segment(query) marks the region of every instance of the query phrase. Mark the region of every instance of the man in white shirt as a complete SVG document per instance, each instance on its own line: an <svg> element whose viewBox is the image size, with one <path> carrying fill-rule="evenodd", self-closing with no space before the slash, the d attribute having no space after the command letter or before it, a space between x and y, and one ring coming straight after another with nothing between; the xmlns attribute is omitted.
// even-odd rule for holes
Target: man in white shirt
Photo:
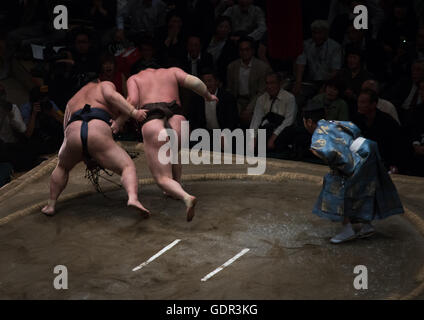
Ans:
<svg viewBox="0 0 424 320"><path fill-rule="evenodd" d="M6 100L0 99L0 139L5 143L19 143L19 134L24 134L26 130L26 126L22 118L19 108L14 104L9 103Z"/></svg>
<svg viewBox="0 0 424 320"><path fill-rule="evenodd" d="M268 150L276 150L278 146L278 138L283 131L294 124L297 112L297 108L295 98L293 95L282 88L282 76L278 73L269 73L266 78L266 92L258 98L255 107L250 129L254 129L257 135L257 129L262 128L267 128L271 129L271 132L267 132L267 146ZM273 115L269 117L271 112L278 115L278 116Z"/></svg>
<svg viewBox="0 0 424 320"><path fill-rule="evenodd" d="M330 79L341 69L342 61L342 53L341 46L335 41L329 38L329 26L326 20L317 20L311 24L312 38L304 41L304 51L297 59L295 69L296 80L293 92L297 95L300 93L305 71L307 71L307 75L306 79L315 83L319 83Z"/></svg>
<svg viewBox="0 0 424 320"><path fill-rule="evenodd" d="M35 161L35 157L31 150L30 146L25 143L24 134L27 128L22 118L19 108L6 100L6 93L3 87L0 84L0 162L10 163L15 171L18 171L30 169Z"/></svg>
<svg viewBox="0 0 424 320"><path fill-rule="evenodd" d="M400 122L397 111L395 107L390 101L381 98L380 97L376 108L390 115L393 119L397 121L400 126ZM380 92L379 87L379 83L375 80L368 80L364 82L362 86L362 90L369 89L375 91L378 95Z"/></svg>

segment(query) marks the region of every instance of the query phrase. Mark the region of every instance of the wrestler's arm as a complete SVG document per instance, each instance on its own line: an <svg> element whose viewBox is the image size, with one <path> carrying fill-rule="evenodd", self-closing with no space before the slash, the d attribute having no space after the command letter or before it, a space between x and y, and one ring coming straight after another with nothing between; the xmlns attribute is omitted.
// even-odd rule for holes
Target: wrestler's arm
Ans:
<svg viewBox="0 0 424 320"><path fill-rule="evenodd" d="M128 117L133 117L134 113L136 110L133 105L130 104L122 95L117 92L114 85L110 82L105 81L101 83L101 88L103 96L106 102L117 108L120 112Z"/></svg>
<svg viewBox="0 0 424 320"><path fill-rule="evenodd" d="M127 101L136 108L138 107L139 103L139 92L137 84L134 78L130 77L127 81L127 90L128 94L127 97ZM112 125L115 134L116 133L120 131L120 130L129 118L129 116L124 113L121 113L118 117L118 118L114 120L115 125Z"/></svg>
<svg viewBox="0 0 424 320"><path fill-rule="evenodd" d="M188 74L182 70L178 68L173 68L178 84L183 87L191 90L204 98L209 101L218 101L218 98L214 95L210 94L205 84L198 78L192 75Z"/></svg>

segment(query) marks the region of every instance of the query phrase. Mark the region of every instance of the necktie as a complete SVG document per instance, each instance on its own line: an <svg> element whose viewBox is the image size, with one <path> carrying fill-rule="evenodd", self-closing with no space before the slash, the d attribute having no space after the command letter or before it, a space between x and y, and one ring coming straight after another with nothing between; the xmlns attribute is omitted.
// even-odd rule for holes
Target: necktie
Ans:
<svg viewBox="0 0 424 320"><path fill-rule="evenodd" d="M419 90L417 87L415 93L411 102L410 108L415 108L417 105L419 94Z"/></svg>

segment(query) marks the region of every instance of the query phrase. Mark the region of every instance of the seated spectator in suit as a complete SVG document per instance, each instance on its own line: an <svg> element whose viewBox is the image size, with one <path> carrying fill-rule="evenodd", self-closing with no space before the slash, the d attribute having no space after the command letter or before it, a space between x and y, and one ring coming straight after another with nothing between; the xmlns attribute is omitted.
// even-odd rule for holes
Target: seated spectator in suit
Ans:
<svg viewBox="0 0 424 320"><path fill-rule="evenodd" d="M423 102L419 94L418 85L417 85L420 81L424 79L424 60L418 60L413 63L411 70L411 74L410 78L406 79L400 79L398 83L393 87L387 95L388 99L398 108L401 124L408 115L410 109L411 110L416 106Z"/></svg>
<svg viewBox="0 0 424 320"><path fill-rule="evenodd" d="M335 78L330 80L326 82L325 88L325 92L316 96L312 100L315 102L320 104L325 110L326 115L325 120L330 120L349 121L349 111L348 106L345 101L341 98L341 94L344 90L344 85L339 79Z"/></svg>
<svg viewBox="0 0 424 320"><path fill-rule="evenodd" d="M206 85L210 93L218 97L219 101L217 102L207 102L204 98L197 95L192 100L190 105L188 118L190 122L190 129L193 130L200 128L209 130L218 129L228 129L232 131L237 128L239 123L237 106L235 98L221 86L216 74L210 69L201 70L201 79Z"/></svg>
<svg viewBox="0 0 424 320"><path fill-rule="evenodd" d="M118 70L117 71L116 62L114 56L108 53L106 53L100 58L100 62L101 66L99 74L99 81L108 81L112 82L115 86L117 91L122 95L126 97L127 93L127 89L126 82L127 80L124 74Z"/></svg>
<svg viewBox="0 0 424 320"><path fill-rule="evenodd" d="M189 74L196 76L199 76L200 71L205 68L213 68L213 59L210 53L202 52L201 38L197 36L193 35L188 37L187 41L186 56L181 59L182 63L181 68Z"/></svg>
<svg viewBox="0 0 424 320"><path fill-rule="evenodd" d="M367 89L361 92L358 98L358 116L354 119L354 123L360 128L362 133L365 138L372 140L378 143L380 154L387 169L393 173L397 173L405 168L405 163L407 159L402 158L408 153L404 143L400 125L390 116L377 108L378 98L377 92Z"/></svg>
<svg viewBox="0 0 424 320"><path fill-rule="evenodd" d="M390 101L383 99L379 97L377 107L379 110L388 114L400 125L400 122L397 111L395 107ZM362 86L362 90L369 89L374 91L378 94L380 93L378 81L374 80L368 80L364 82Z"/></svg>
<svg viewBox="0 0 424 320"><path fill-rule="evenodd" d="M225 16L221 16L216 20L215 25L215 32L208 44L207 52L211 54L213 58L214 64L218 75L222 80L226 82L226 74L228 65L233 61L236 60L238 55L237 50L237 44L229 38L232 31L232 23L230 18Z"/></svg>
<svg viewBox="0 0 424 320"><path fill-rule="evenodd" d="M239 0L237 4L229 7L222 15L230 17L233 23L233 28L234 34L238 34L242 35L247 36L257 41L261 40L263 36L267 29L264 12L257 6L253 5L253 0Z"/></svg>
<svg viewBox="0 0 424 320"><path fill-rule="evenodd" d="M412 145L412 159L411 164L412 174L422 176L424 176L424 102L415 107L407 119L406 118L405 127L409 144ZM422 101L424 101L424 80L419 82L419 91Z"/></svg>
<svg viewBox="0 0 424 320"><path fill-rule="evenodd" d="M272 71L269 65L254 56L254 44L252 40L248 38L241 38L238 45L240 59L235 60L228 66L227 73L227 88L230 93L236 97L240 118L241 124L243 128L248 128L250 124L253 113L253 108L256 102L257 97L263 93L266 87L265 80L266 75Z"/></svg>
<svg viewBox="0 0 424 320"><path fill-rule="evenodd" d="M63 114L52 100L49 99L47 86L43 86L41 87L34 87L30 93L30 101L21 107L21 114L27 128L25 134L29 141L31 146L35 151L37 155L47 154L57 152L63 141Z"/></svg>
<svg viewBox="0 0 424 320"><path fill-rule="evenodd" d="M139 72L149 68L157 69L161 67L155 57L155 47L152 39L148 38L141 39L139 46L138 44L140 55L140 59L134 63L131 67L131 72L130 70L131 75L137 74Z"/></svg>
<svg viewBox="0 0 424 320"><path fill-rule="evenodd" d="M334 77L341 68L342 60L342 55L341 46L335 41L328 37L329 27L327 21L317 20L311 24L312 38L304 41L304 52L296 59L295 74L296 79L293 91L295 95L301 94L302 82L305 80L316 84L318 88L326 81Z"/></svg>
<svg viewBox="0 0 424 320"><path fill-rule="evenodd" d="M257 132L258 129L263 129L267 130L267 150L277 151L282 148L280 136L285 129L290 127L295 123L297 112L297 108L294 95L285 90L282 85L283 84L282 77L279 73L269 73L266 78L266 92L257 99L251 124L249 129L253 129Z"/></svg>

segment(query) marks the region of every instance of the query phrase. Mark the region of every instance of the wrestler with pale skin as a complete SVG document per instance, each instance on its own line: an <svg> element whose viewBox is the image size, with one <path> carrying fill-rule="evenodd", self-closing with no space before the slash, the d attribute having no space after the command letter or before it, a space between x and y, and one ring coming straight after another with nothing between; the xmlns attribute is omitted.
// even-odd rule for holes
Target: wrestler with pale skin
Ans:
<svg viewBox="0 0 424 320"><path fill-rule="evenodd" d="M128 100L131 104L140 108L148 104L163 102L169 103L175 100L180 107L179 86L189 89L202 96L209 101L218 101L218 98L210 93L207 89L206 85L198 78L188 74L179 68L170 68L168 69L147 69L129 78L127 82L128 92ZM183 200L186 206L187 221L191 221L195 215L194 208L198 199L185 191L180 184L182 171L182 164L162 164L159 160L159 150L167 141L159 141L159 134L165 127L164 119L154 119L144 124L142 128L142 133L144 141L144 147L148 166L155 181L165 194L177 199ZM181 145L181 122L186 120L184 116L180 115L174 115L168 120L169 126L178 133L179 149ZM112 126L114 130L118 130L125 122L125 116L118 119Z"/></svg>
<svg viewBox="0 0 424 320"><path fill-rule="evenodd" d="M57 199L67 185L69 173L75 165L84 160L82 143L80 133L82 121L77 121L67 124L72 114L81 109L88 103L93 108L103 109L115 119L123 114L142 122L146 117L146 110L137 110L123 97L117 92L113 83L105 81L96 83L90 82L74 95L68 103L65 113L64 122L64 140L58 155L58 163L51 176L50 183L50 198L48 203L41 211L47 215L54 215ZM87 146L90 156L102 167L121 175L121 182L128 195L128 207L132 208L143 214L148 215L149 211L138 201L138 182L135 165L130 157L113 139L111 126L100 120L95 119L88 122L88 133Z"/></svg>

